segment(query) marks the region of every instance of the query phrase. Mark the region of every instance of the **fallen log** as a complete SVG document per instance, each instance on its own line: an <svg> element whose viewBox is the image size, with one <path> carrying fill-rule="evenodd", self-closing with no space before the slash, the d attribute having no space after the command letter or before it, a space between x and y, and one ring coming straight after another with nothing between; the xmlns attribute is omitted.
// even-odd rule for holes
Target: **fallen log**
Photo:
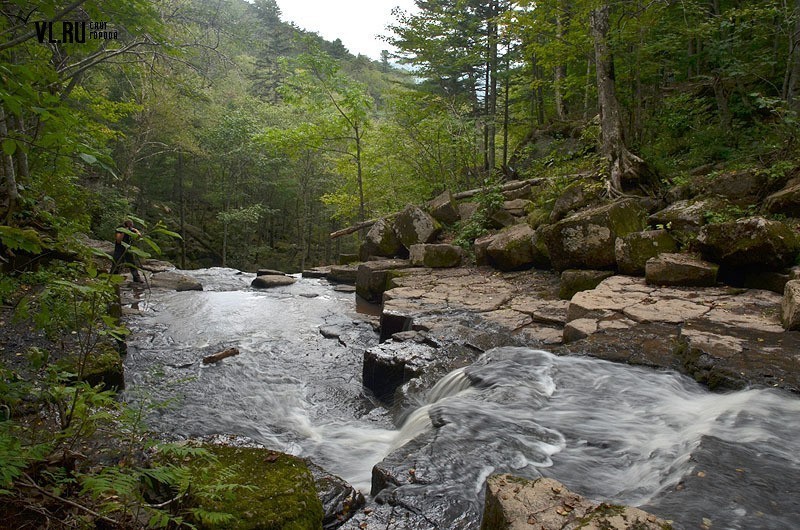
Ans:
<svg viewBox="0 0 800 530"><path fill-rule="evenodd" d="M226 358L237 355L241 352L237 348L231 347L211 355L205 356L202 361L202 364L210 364L218 362Z"/></svg>
<svg viewBox="0 0 800 530"><path fill-rule="evenodd" d="M340 230L330 233L330 239L335 239L339 237L353 233L370 227L380 220L380 218L363 221ZM544 178L535 178L526 180L509 182L503 185L498 188L500 192L512 191L523 187L527 185L537 185L548 179ZM486 186L461 192L453 195L454 200L470 198L486 190ZM395 212L382 218L393 218L401 212Z"/></svg>

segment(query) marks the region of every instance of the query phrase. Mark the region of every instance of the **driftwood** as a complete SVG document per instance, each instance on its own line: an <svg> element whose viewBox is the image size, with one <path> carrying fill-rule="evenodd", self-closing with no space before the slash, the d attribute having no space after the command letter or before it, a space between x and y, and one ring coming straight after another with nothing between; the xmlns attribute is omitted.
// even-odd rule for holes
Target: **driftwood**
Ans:
<svg viewBox="0 0 800 530"><path fill-rule="evenodd" d="M349 227L330 233L330 238L333 239L356 232L365 228L369 228L380 220L380 218L360 222ZM527 185L537 185L545 181L545 178L535 178L526 180L509 182L499 187L499 191L503 192L516 190L522 188ZM458 193L453 195L454 200L460 200L472 197L486 190L486 187L473 189ZM401 212L395 212L382 218L388 219L397 216Z"/></svg>
<svg viewBox="0 0 800 530"><path fill-rule="evenodd" d="M234 356L239 354L240 352L237 348L231 347L214 354L204 357L202 363L205 364L210 364L218 362L228 357Z"/></svg>

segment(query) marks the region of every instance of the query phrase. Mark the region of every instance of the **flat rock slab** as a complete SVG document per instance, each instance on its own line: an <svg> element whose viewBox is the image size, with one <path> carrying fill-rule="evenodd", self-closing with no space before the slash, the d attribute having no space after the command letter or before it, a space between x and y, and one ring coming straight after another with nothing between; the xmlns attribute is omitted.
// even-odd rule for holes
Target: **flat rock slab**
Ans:
<svg viewBox="0 0 800 530"><path fill-rule="evenodd" d="M166 271L153 274L149 280L150 286L154 288L158 288L169 289L177 291L190 291L195 290L200 291L204 289L200 282L193 278L175 271Z"/></svg>
<svg viewBox="0 0 800 530"><path fill-rule="evenodd" d="M318 267L314 268L308 269L302 271L302 278L327 278L331 271L329 267Z"/></svg>
<svg viewBox="0 0 800 530"><path fill-rule="evenodd" d="M577 529L592 530L662 530L672 527L668 522L637 508L592 502L569 490L562 484L554 479L542 478L532 481L505 474L492 476L487 479L485 509L481 526L481 530L573 530Z"/></svg>

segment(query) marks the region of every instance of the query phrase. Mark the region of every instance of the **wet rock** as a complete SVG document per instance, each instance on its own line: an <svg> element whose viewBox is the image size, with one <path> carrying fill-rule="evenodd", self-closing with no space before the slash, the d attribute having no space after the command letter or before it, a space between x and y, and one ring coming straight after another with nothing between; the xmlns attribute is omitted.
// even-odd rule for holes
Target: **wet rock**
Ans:
<svg viewBox="0 0 800 530"><path fill-rule="evenodd" d="M413 318L398 312L384 309L381 314L380 321L380 331L379 342L383 343L388 340L397 333L411 330L413 322Z"/></svg>
<svg viewBox="0 0 800 530"><path fill-rule="evenodd" d="M239 355L240 352L238 348L232 347L204 357L203 356L202 363L204 365L216 363L226 358L234 356Z"/></svg>
<svg viewBox="0 0 800 530"><path fill-rule="evenodd" d="M333 287L334 292L350 293L354 293L357 291L356 290L355 286L347 285L337 285Z"/></svg>
<svg viewBox="0 0 800 530"><path fill-rule="evenodd" d="M528 209L533 203L529 200L523 199L514 199L516 200L505 201L503 204L503 209L512 215L516 217L521 217L525 216Z"/></svg>
<svg viewBox="0 0 800 530"><path fill-rule="evenodd" d="M706 224L706 215L711 212L718 211L724 208L726 204L723 199L715 198L709 198L698 200L681 200L677 201L665 208L649 216L649 220L652 225L660 225L673 231L686 232L697 232L702 226Z"/></svg>
<svg viewBox="0 0 800 530"><path fill-rule="evenodd" d="M327 278L331 272L330 267L316 267L308 269L302 271L302 278Z"/></svg>
<svg viewBox="0 0 800 530"><path fill-rule="evenodd" d="M365 505L365 499L363 494L341 478L326 471L322 468L310 462L306 462L312 474L317 495L322 505L323 511L322 530L332 530L340 527Z"/></svg>
<svg viewBox="0 0 800 530"><path fill-rule="evenodd" d="M413 266L423 266L433 268L443 268L456 267L460 265L463 257L463 252L461 248L454 245L444 244L417 244L410 247L410 261Z"/></svg>
<svg viewBox="0 0 800 530"><path fill-rule="evenodd" d="M403 251L403 246L391 222L386 219L379 219L370 229L366 235L359 249L359 256L361 260L366 261L370 256L393 257L399 254Z"/></svg>
<svg viewBox="0 0 800 530"><path fill-rule="evenodd" d="M678 245L674 238L665 230L649 230L651 231L635 232L616 239L615 245L615 253L618 270L621 274L632 275L644 275L647 260L662 253L673 253L678 251Z"/></svg>
<svg viewBox="0 0 800 530"><path fill-rule="evenodd" d="M781 318L783 326L786 330L800 330L800 280L792 280L786 284L781 306Z"/></svg>
<svg viewBox="0 0 800 530"><path fill-rule="evenodd" d="M795 183L767 197L764 202L765 210L769 213L778 214L782 214L793 217L800 217L800 183Z"/></svg>
<svg viewBox="0 0 800 530"><path fill-rule="evenodd" d="M706 225L701 230L697 238L697 245L704 258L729 268L754 268L774 270L783 268L793 263L800 248L800 240L791 228L781 222L768 220L762 217L752 217L731 222Z"/></svg>
<svg viewBox="0 0 800 530"><path fill-rule="evenodd" d="M382 301L383 294L389 287L388 285L389 271L408 268L412 266L410 261L396 259L392 260L373 261L362 263L358 266L355 285L357 294L365 300L375 303Z"/></svg>
<svg viewBox="0 0 800 530"><path fill-rule="evenodd" d="M540 228L541 235L548 250L553 267L560 272L566 269L610 269L616 265L615 248L615 239L643 229L644 221L644 212L633 199L626 199L608 205L581 211L554 224Z"/></svg>
<svg viewBox="0 0 800 530"><path fill-rule="evenodd" d="M334 282L354 285L356 282L358 268L359 264L355 264L331 266L327 275L327 280Z"/></svg>
<svg viewBox="0 0 800 530"><path fill-rule="evenodd" d="M432 242L441 230L441 225L431 216L418 207L409 204L397 217L394 222L394 229L404 247L408 249L412 245L422 243L428 243Z"/></svg>
<svg viewBox="0 0 800 530"><path fill-rule="evenodd" d="M370 390L380 400L389 403L393 402L395 392L401 385L422 374L426 366L434 360L434 349L427 345L411 342L396 343L392 341L388 341L365 351L363 364L362 379L364 387Z"/></svg>
<svg viewBox="0 0 800 530"><path fill-rule="evenodd" d="M487 481L484 513L480 530L560 530L576 528L591 530L663 530L671 527L668 522L637 508L602 503L598 504L570 491L562 483L550 478L540 478L533 481L509 475L491 475Z"/></svg>
<svg viewBox="0 0 800 530"><path fill-rule="evenodd" d="M202 284L193 278L189 276L173 271L167 271L153 274L149 281L151 287L156 288L171 289L177 291L199 291L203 290Z"/></svg>
<svg viewBox="0 0 800 530"><path fill-rule="evenodd" d="M256 276L285 276L286 274L285 272L277 270L269 269L258 269L256 273Z"/></svg>
<svg viewBox="0 0 800 530"><path fill-rule="evenodd" d="M718 265L708 262L687 254L669 253L671 254L662 254L654 258L650 258L646 263L646 279L648 284L675 286L716 286Z"/></svg>
<svg viewBox="0 0 800 530"><path fill-rule="evenodd" d="M252 281L251 286L255 288L270 288L290 285L296 282L295 278L288 276L267 275L263 276L258 276Z"/></svg>
<svg viewBox="0 0 800 530"><path fill-rule="evenodd" d="M532 239L535 232L526 224L520 224L505 229L493 236L486 250L490 263L499 270L508 271L529 268L533 265L535 259Z"/></svg>
<svg viewBox="0 0 800 530"><path fill-rule="evenodd" d="M450 191L446 190L428 203L428 208L433 218L443 224L452 224L460 219L458 207Z"/></svg>
<svg viewBox="0 0 800 530"><path fill-rule="evenodd" d="M598 331L598 320L589 318L580 318L571 321L566 324L563 330L563 343L569 343L574 342L585 338L593 334Z"/></svg>
<svg viewBox="0 0 800 530"><path fill-rule="evenodd" d="M141 261L140 268L143 270L148 271L153 273L157 273L169 271L176 269L175 265L169 262L153 259L146 259Z"/></svg>
<svg viewBox="0 0 800 530"><path fill-rule="evenodd" d="M604 280L614 274L612 271L583 270L575 269L569 269L562 272L560 279L559 298L565 300L569 300L578 292L594 289L598 285Z"/></svg>
<svg viewBox="0 0 800 530"><path fill-rule="evenodd" d="M350 254L344 253L339 255L338 262L339 265L345 265L357 262L359 258L358 254Z"/></svg>

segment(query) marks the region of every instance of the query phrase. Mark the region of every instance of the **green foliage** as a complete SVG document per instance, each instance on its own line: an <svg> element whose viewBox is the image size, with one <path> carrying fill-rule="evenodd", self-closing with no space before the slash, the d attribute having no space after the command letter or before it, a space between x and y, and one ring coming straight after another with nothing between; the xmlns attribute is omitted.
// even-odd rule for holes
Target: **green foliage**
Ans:
<svg viewBox="0 0 800 530"><path fill-rule="evenodd" d="M504 197L498 185L490 184L488 181L484 183L484 188L476 195L474 200L478 205L476 212L466 220L457 222L455 228L455 235L454 244L460 246L466 250L470 250L475 239L488 233L490 228L490 215L503 207Z"/></svg>
<svg viewBox="0 0 800 530"><path fill-rule="evenodd" d="M32 229L24 229L8 226L0 226L0 244L13 250L22 250L34 254L38 254L42 252L43 244L38 233Z"/></svg>

